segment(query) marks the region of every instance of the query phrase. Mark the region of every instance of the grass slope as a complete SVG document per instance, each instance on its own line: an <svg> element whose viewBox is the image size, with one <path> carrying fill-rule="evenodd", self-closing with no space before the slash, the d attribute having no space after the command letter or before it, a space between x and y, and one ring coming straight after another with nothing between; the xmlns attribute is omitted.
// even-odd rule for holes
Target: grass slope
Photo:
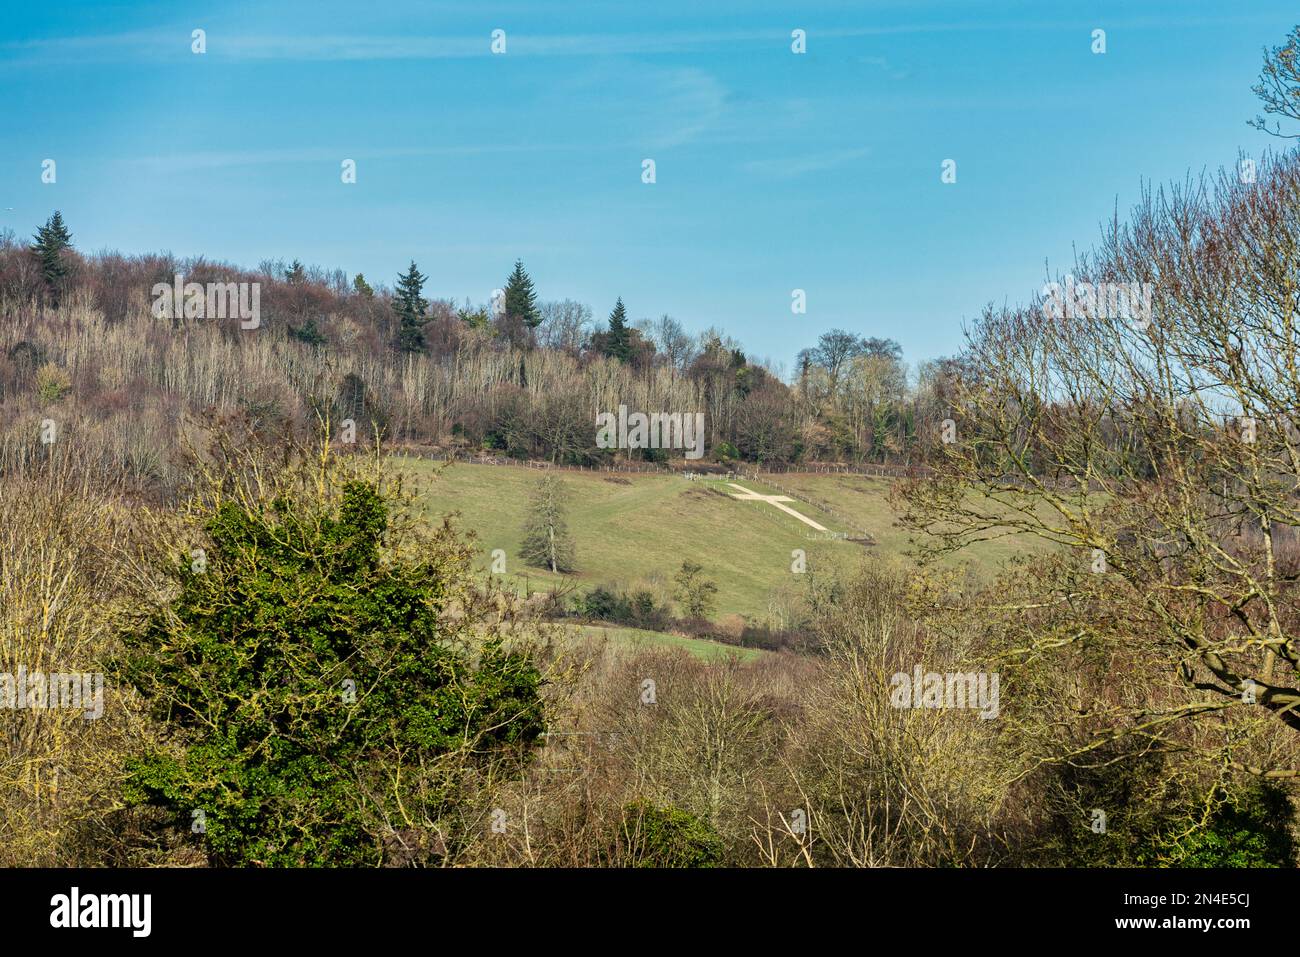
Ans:
<svg viewBox="0 0 1300 957"><path fill-rule="evenodd" d="M730 645L715 641L691 638L678 635L620 626L581 625L572 627L577 637L609 641L612 645L635 649L681 649L696 657L708 661L734 656L743 661L753 660L772 654L763 650Z"/></svg>
<svg viewBox="0 0 1300 957"><path fill-rule="evenodd" d="M791 572L792 549L804 549L809 567L853 567L867 551L861 543L826 537L767 503L734 500L726 482L702 479L691 481L671 475L559 472L570 492L569 528L576 547L577 573L561 577L525 565L517 555L531 492L543 473L534 468L456 463L424 485L423 500L431 519L459 511L463 527L476 533L486 571L494 548L506 551L508 576L521 589L536 591L563 580L584 588L599 584L650 588L666 599L672 594L672 576L685 558L698 562L718 585L716 616L732 614L763 616L770 592L777 587L798 587L800 577ZM835 533L870 532L882 552L899 555L907 545L906 534L893 526L894 514L886 500L887 481L849 476L780 476L781 490L764 482L738 480L744 487L763 494L791 494L800 499L789 505ZM982 546L972 557L987 567L1027 546L1005 541ZM419 478L430 478L434 463L412 459L406 464Z"/></svg>

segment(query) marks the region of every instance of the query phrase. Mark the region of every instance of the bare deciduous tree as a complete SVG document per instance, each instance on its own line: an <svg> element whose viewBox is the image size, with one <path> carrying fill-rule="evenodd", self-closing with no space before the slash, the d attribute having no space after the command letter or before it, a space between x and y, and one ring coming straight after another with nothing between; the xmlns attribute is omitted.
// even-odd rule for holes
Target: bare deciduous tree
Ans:
<svg viewBox="0 0 1300 957"><path fill-rule="evenodd" d="M1199 746L1196 728L1209 719L1239 746L1220 752L1225 762L1269 776L1297 776L1295 738L1284 751L1263 743L1257 715L1300 732L1300 437L1294 424L1300 400L1300 155L1267 161L1256 184L1229 174L1144 196L1127 225L1113 224L1098 251L1075 264L1072 307L1063 312L1040 300L1020 309L988 310L969 335L966 362L976 373L961 383L955 404L956 441L943 446L937 476L906 488L907 525L930 533L938 551L1020 531L1058 546L1057 556L1018 603L1021 623L1043 609L1069 610L1044 627L1012 628L1024 656L1059 654L1074 647L1103 654L1137 649L1146 694L1123 696L1091 739L1094 748L1122 733ZM1116 313L1102 283L1148 283L1153 291L1150 313Z"/></svg>

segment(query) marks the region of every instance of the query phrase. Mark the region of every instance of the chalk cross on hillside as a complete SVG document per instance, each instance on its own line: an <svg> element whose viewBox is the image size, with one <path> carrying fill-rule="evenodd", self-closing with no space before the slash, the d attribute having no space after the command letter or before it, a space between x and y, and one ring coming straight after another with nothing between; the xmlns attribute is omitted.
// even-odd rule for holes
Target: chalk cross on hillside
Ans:
<svg viewBox="0 0 1300 957"><path fill-rule="evenodd" d="M731 493L732 497L745 501L760 501L768 503L819 531L826 532L826 528L783 503L796 501L788 496L778 495L762 495L737 484L733 483L726 483L731 487L745 494Z"/></svg>

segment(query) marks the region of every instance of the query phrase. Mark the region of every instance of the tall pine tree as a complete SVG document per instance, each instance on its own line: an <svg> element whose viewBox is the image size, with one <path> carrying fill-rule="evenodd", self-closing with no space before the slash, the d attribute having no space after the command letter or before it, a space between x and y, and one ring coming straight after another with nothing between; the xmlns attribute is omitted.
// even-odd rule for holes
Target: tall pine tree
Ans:
<svg viewBox="0 0 1300 957"><path fill-rule="evenodd" d="M44 278L57 303L61 282L67 276L68 268L62 256L63 251L71 248L71 236L62 219L60 212L56 210L43 227L39 227L30 249L39 260Z"/></svg>
<svg viewBox="0 0 1300 957"><path fill-rule="evenodd" d="M424 342L423 329L428 302L421 296L423 285L428 277L419 273L416 263L412 261L408 271L399 277L393 303L399 322L396 344L402 352L419 352L424 350Z"/></svg>
<svg viewBox="0 0 1300 957"><path fill-rule="evenodd" d="M620 296L614 308L609 317L608 326L604 347L605 354L625 362L630 359L632 350L631 335L626 322L626 310Z"/></svg>
<svg viewBox="0 0 1300 957"><path fill-rule="evenodd" d="M542 478L536 486L525 523L523 540L520 547L520 556L530 565L548 568L554 573L570 572L575 569L575 551L573 542L567 528L566 513L567 488L557 476L549 475Z"/></svg>
<svg viewBox="0 0 1300 957"><path fill-rule="evenodd" d="M507 281L504 290L504 307L506 315L520 319L530 328L536 328L543 319L536 303L537 296L531 278L524 269L521 260L517 260L513 272Z"/></svg>

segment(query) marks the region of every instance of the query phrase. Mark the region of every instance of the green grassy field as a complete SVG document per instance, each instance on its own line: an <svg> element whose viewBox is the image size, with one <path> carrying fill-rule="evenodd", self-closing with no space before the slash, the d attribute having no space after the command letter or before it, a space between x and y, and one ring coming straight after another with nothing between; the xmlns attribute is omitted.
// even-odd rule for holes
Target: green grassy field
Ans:
<svg viewBox="0 0 1300 957"><path fill-rule="evenodd" d="M897 556L907 547L907 534L894 526L895 515L887 501L888 481L854 476L779 476L780 489L742 478L738 484L762 494L792 494L792 507L835 533L869 532L876 545L825 536L767 503L734 500L726 483L710 479L690 481L673 475L558 472L570 491L569 528L576 547L577 573L559 576L525 565L517 555L531 492L544 472L524 467L456 463L433 479L434 463L413 459L404 464L422 480L422 500L431 518L459 511L463 528L476 532L484 571L495 548L505 550L507 576L523 591L547 590L559 580L585 588L599 584L649 588L665 599L672 595L672 576L686 558L698 562L718 587L716 617L735 614L761 618L773 588L798 586L800 577L791 571L793 549L804 549L809 570L854 567L870 550ZM982 546L969 556L986 573L1001 561L1033 545L1005 540Z"/></svg>
<svg viewBox="0 0 1300 957"><path fill-rule="evenodd" d="M606 640L613 645L636 649L680 649L704 660L713 660L733 656L743 661L755 660L771 653L759 649L739 647L718 642L628 627L581 625L582 626L566 626L579 637Z"/></svg>
<svg viewBox="0 0 1300 957"><path fill-rule="evenodd" d="M878 550L890 554L901 555L910 548L909 533L895 525L895 513L886 500L893 480L853 475L824 475L792 474L772 477L782 491L807 503L820 505L849 520L872 537ZM1015 536L982 543L959 556L944 560L950 564L964 562L970 564L981 574L990 574L1002 563L1016 556L1043 550L1046 546L1040 541L1024 536Z"/></svg>

